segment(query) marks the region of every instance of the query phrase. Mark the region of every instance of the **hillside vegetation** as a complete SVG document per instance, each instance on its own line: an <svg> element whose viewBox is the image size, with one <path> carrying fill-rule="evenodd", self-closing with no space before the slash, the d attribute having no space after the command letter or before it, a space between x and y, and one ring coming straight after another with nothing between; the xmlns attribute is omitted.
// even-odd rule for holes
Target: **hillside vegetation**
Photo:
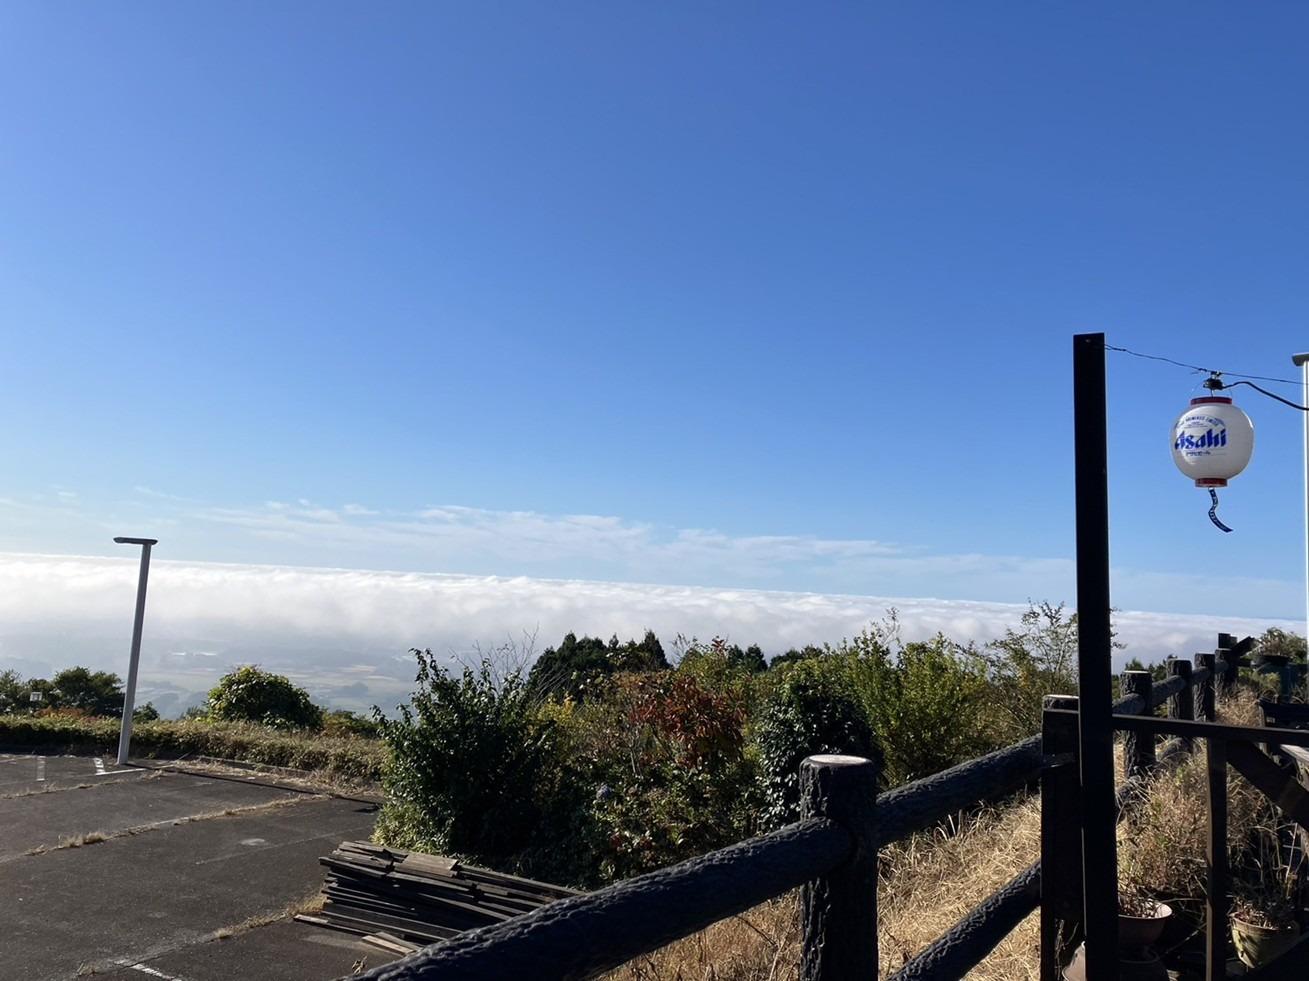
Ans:
<svg viewBox="0 0 1309 981"><path fill-rule="evenodd" d="M648 871L786 824L797 815L799 761L815 752L845 752L878 758L886 787L913 780L1017 740L1038 729L1042 694L1075 691L1076 618L1049 604L1033 607L1007 635L983 648L939 635L924 642L903 642L894 615L840 644L793 651L767 665L757 647L743 650L720 639L686 645L673 667L653 634L625 643L568 635L560 647L547 650L528 673L490 660L452 672L428 652L418 651L415 694L396 719L378 721L390 752L385 775L387 798L376 833L385 844L457 855L502 870L587 887Z"/></svg>
<svg viewBox="0 0 1309 981"><path fill-rule="evenodd" d="M382 775L385 753L375 722L346 711L329 712L312 703L307 693L284 677L246 665L226 674L210 692L205 706L178 720L162 720L148 703L134 711L132 755L170 759L204 757L299 769L350 782L376 782ZM107 753L117 749L124 696L118 675L75 667L57 673L50 679L22 679L13 671L0 672L0 747L58 753ZM32 692L41 694L40 701L32 701Z"/></svg>

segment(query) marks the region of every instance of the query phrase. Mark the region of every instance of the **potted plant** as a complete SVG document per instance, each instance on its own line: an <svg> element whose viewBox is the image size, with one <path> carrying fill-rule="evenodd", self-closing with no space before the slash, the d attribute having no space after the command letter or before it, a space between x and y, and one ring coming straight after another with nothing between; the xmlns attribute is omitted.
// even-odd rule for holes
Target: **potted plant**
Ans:
<svg viewBox="0 0 1309 981"><path fill-rule="evenodd" d="M1154 899L1131 871L1124 875L1120 867L1118 930L1118 961L1119 977L1126 981L1168 981L1169 975L1163 960L1155 948L1173 912L1169 906ZM1085 981L1085 944L1078 947L1062 975L1067 981Z"/></svg>
<svg viewBox="0 0 1309 981"><path fill-rule="evenodd" d="M1247 968L1269 964L1296 943L1301 933L1300 918L1302 874L1305 864L1304 850L1296 840L1293 826L1275 825L1254 828L1252 846L1241 862L1233 884L1234 900L1232 935L1238 955Z"/></svg>
<svg viewBox="0 0 1309 981"><path fill-rule="evenodd" d="M1194 911L1203 908L1204 863L1202 849L1198 856L1188 847L1193 819L1189 809L1180 807L1182 794L1172 775L1164 775L1146 788L1143 796L1134 802L1127 819L1118 825L1119 905L1120 948L1124 950L1150 948L1160 951L1171 949L1193 932Z"/></svg>
<svg viewBox="0 0 1309 981"><path fill-rule="evenodd" d="M1172 906L1159 901L1148 876L1151 863L1144 861L1139 847L1130 847L1120 856L1118 902L1118 946L1121 977L1134 981L1166 981L1168 974L1158 948L1166 927L1173 915Z"/></svg>
<svg viewBox="0 0 1309 981"><path fill-rule="evenodd" d="M1139 886L1129 885L1126 889L1120 881L1118 922L1119 948L1125 954L1136 954L1146 956L1148 949L1153 948L1160 938L1173 911L1169 905L1158 901Z"/></svg>

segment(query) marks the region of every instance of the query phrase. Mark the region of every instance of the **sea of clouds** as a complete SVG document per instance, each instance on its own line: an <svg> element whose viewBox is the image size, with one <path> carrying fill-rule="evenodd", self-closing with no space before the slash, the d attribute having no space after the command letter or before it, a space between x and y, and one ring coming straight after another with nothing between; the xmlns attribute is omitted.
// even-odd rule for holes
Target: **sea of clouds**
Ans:
<svg viewBox="0 0 1309 981"><path fill-rule="evenodd" d="M1027 604L534 578L434 574L156 560L151 570L138 697L173 715L196 703L220 675L237 664L254 663L289 675L329 705L346 708L391 707L404 698L413 679L412 647L429 649L454 663L510 641L539 653L569 632L628 638L652 628L668 645L678 635L706 639L718 635L744 645L758 642L770 656L794 646L848 638L895 607L906 641L941 633L959 640L987 641L1018 625ZM74 663L125 674L138 567L134 559L10 554L0 556L0 670L13 668L25 676L45 676ZM1147 661L1214 648L1216 633L1258 634L1270 626L1302 630L1298 622L1122 610L1114 621L1124 648L1115 655L1116 667L1133 655Z"/></svg>

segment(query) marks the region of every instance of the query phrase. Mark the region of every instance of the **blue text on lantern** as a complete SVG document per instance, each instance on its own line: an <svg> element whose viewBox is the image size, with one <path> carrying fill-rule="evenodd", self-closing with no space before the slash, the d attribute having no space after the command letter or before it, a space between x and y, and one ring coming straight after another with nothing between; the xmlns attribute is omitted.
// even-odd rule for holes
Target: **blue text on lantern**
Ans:
<svg viewBox="0 0 1309 981"><path fill-rule="evenodd" d="M1216 433L1213 429L1209 429L1201 436L1196 436L1184 433L1177 437L1174 448L1178 450L1207 449L1227 446L1227 431L1224 427Z"/></svg>

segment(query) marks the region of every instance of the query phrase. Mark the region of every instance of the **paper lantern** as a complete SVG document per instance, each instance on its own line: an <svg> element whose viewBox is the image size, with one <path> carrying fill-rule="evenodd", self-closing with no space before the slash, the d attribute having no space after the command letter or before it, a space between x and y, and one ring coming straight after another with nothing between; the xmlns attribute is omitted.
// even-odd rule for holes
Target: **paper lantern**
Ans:
<svg viewBox="0 0 1309 981"><path fill-rule="evenodd" d="M1172 435L1173 460L1180 471L1202 488L1226 487L1228 481L1241 473L1251 460L1254 441L1253 425L1248 417L1228 396L1206 396L1192 399L1189 406L1174 423Z"/></svg>

